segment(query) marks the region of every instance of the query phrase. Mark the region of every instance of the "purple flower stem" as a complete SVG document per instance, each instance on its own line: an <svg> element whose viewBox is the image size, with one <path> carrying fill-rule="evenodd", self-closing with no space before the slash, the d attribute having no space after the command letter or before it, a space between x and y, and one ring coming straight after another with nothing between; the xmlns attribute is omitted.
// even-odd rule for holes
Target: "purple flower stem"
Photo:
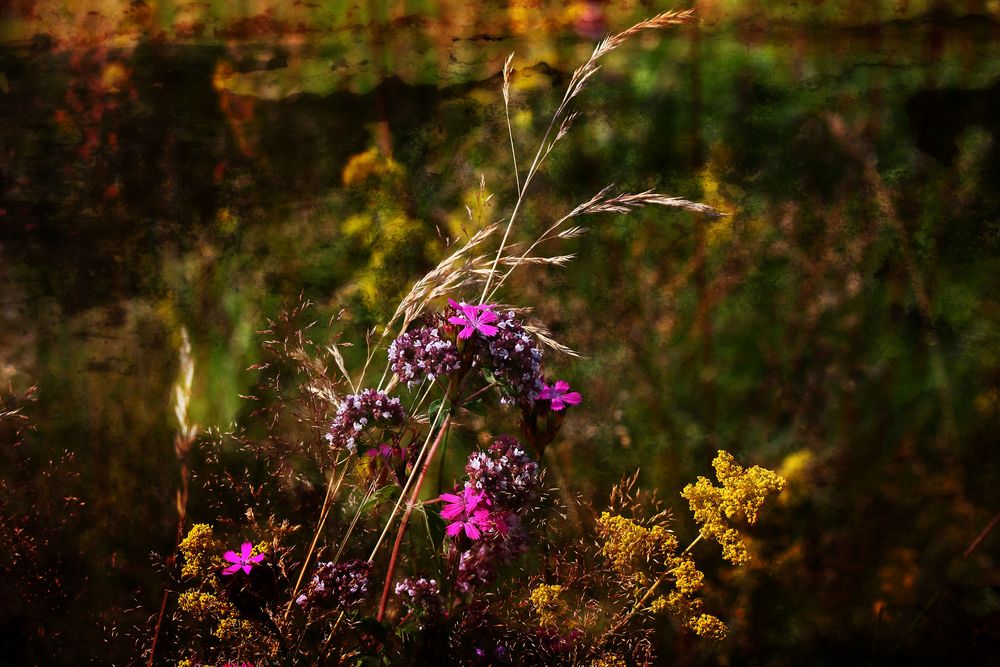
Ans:
<svg viewBox="0 0 1000 667"><path fill-rule="evenodd" d="M391 555L376 619L379 623L383 621L392 586L393 577L403 540L413 508L417 501L431 463L450 425L452 414L448 414L441 426L422 465L419 475L401 520Z"/></svg>

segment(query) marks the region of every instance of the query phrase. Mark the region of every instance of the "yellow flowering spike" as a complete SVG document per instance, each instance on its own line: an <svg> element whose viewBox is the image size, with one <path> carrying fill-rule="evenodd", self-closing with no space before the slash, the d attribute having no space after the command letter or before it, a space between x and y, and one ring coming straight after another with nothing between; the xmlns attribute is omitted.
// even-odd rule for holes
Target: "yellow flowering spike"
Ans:
<svg viewBox="0 0 1000 667"><path fill-rule="evenodd" d="M188 613L197 620L201 621L210 618L216 618L228 611L227 604L221 601L213 594L194 591L186 591L179 596L178 603L179 608Z"/></svg>
<svg viewBox="0 0 1000 667"><path fill-rule="evenodd" d="M541 626L557 625L557 620L566 611L566 602L559 598L564 588L560 585L553 585L541 584L533 589L530 594L530 600L539 618L539 622Z"/></svg>
<svg viewBox="0 0 1000 667"><path fill-rule="evenodd" d="M718 618L709 614L703 614L691 620L686 626L700 636L720 641L726 638L728 631L727 626Z"/></svg>
<svg viewBox="0 0 1000 667"><path fill-rule="evenodd" d="M729 519L744 517L750 526L756 523L760 508L769 493L782 491L786 481L772 471L756 466L746 470L737 464L731 454L720 450L713 463L721 487L716 487L705 477L698 477L696 483L687 485L681 495L687 499L703 537L715 540L723 548L723 557L738 566L750 559L747 549L738 532L727 523Z"/></svg>
<svg viewBox="0 0 1000 667"><path fill-rule="evenodd" d="M253 635L253 627L250 623L235 616L226 616L221 619L213 633L216 638L223 640L231 640L244 639Z"/></svg>
<svg viewBox="0 0 1000 667"><path fill-rule="evenodd" d="M184 560L182 571L182 577L203 577L210 573L220 563L221 543L214 538L212 526L206 524L194 524L187 535L179 544L179 548Z"/></svg>
<svg viewBox="0 0 1000 667"><path fill-rule="evenodd" d="M622 657L615 654L605 653L590 663L590 667L626 667L627 663Z"/></svg>
<svg viewBox="0 0 1000 667"><path fill-rule="evenodd" d="M601 547L601 554L609 560L614 571L632 585L640 587L649 585L652 581L646 570L651 563L665 563L676 550L678 545L676 537L668 530L662 526L657 525L647 528L628 518L603 512L597 524L598 532L603 541Z"/></svg>
<svg viewBox="0 0 1000 667"><path fill-rule="evenodd" d="M694 562L691 558L682 558L670 572L675 576L675 587L677 591L683 595L692 596L700 592L704 584L704 574L698 570Z"/></svg>

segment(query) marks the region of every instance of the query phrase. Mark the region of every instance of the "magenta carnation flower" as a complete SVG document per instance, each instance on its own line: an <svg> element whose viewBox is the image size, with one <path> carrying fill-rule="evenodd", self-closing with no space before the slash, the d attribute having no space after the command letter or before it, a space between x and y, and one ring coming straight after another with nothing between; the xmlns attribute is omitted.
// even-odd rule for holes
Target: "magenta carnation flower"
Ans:
<svg viewBox="0 0 1000 667"><path fill-rule="evenodd" d="M469 339L475 331L486 337L494 337L499 329L492 324L498 320L491 304L474 305L449 299L448 304L460 314L447 318L449 322L463 327L457 336L461 339Z"/></svg>
<svg viewBox="0 0 1000 667"><path fill-rule="evenodd" d="M446 503L441 512L441 518L452 522L447 525L446 530L447 534L453 537L458 536L463 530L468 539L477 540L482 536L482 529L492 526L490 511L486 507L491 503L484 493L477 491L470 486L465 486L459 494L443 493L439 498Z"/></svg>
<svg viewBox="0 0 1000 667"><path fill-rule="evenodd" d="M265 554L251 555L253 547L250 542L244 542L241 546L241 553L239 554L233 551L227 551L222 558L233 564L222 570L222 575L232 575L242 569L245 574L249 574L253 566L262 562L265 558Z"/></svg>
<svg viewBox="0 0 1000 667"><path fill-rule="evenodd" d="M540 400L550 400L552 411L560 411L565 409L566 405L577 405L581 403L582 397L579 392L569 392L570 386L565 380L558 380L552 385L544 385L539 396Z"/></svg>

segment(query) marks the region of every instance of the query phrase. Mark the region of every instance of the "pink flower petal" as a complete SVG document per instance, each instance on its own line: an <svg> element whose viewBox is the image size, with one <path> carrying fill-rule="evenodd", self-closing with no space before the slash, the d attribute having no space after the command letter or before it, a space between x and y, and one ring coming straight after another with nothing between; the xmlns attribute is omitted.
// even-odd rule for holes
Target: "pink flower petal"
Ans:
<svg viewBox="0 0 1000 667"><path fill-rule="evenodd" d="M471 326L468 326L458 333L458 338L463 339L467 339L471 337L475 329Z"/></svg>
<svg viewBox="0 0 1000 667"><path fill-rule="evenodd" d="M468 326L468 321L463 317L456 316L448 317L448 322L457 325Z"/></svg>
<svg viewBox="0 0 1000 667"><path fill-rule="evenodd" d="M251 557L248 561L250 563L257 564L265 560L266 554L259 554Z"/></svg>
<svg viewBox="0 0 1000 667"><path fill-rule="evenodd" d="M452 520L461 516L464 512L464 508L456 504L443 508L440 514L443 519L448 520Z"/></svg>
<svg viewBox="0 0 1000 667"><path fill-rule="evenodd" d="M450 536L456 536L461 532L462 528L462 522L456 522L447 525L446 529L446 533Z"/></svg>
<svg viewBox="0 0 1000 667"><path fill-rule="evenodd" d="M466 534L469 538L473 540L477 540L481 537L481 533L477 526L471 522L464 523L464 529Z"/></svg>
<svg viewBox="0 0 1000 667"><path fill-rule="evenodd" d="M491 337L496 335L498 331L498 328L492 325L480 322L478 329L484 336Z"/></svg>
<svg viewBox="0 0 1000 667"><path fill-rule="evenodd" d="M551 399L551 406L550 406L553 411L560 411L565 409L565 405L562 399L558 397Z"/></svg>
<svg viewBox="0 0 1000 667"><path fill-rule="evenodd" d="M252 566L248 564L243 564L242 568L245 574L249 574L251 572Z"/></svg>
<svg viewBox="0 0 1000 667"><path fill-rule="evenodd" d="M228 551L224 554L223 558L228 561L232 563L241 563L242 561L241 557L233 551Z"/></svg>
<svg viewBox="0 0 1000 667"><path fill-rule="evenodd" d="M223 575L231 575L236 573L241 567L241 565L237 563L226 568L222 572Z"/></svg>
<svg viewBox="0 0 1000 667"><path fill-rule="evenodd" d="M563 393L568 391L570 387L569 383L564 380L557 380L554 385L554 389L558 392Z"/></svg>
<svg viewBox="0 0 1000 667"><path fill-rule="evenodd" d="M576 405L580 404L582 400L582 395L578 392L571 392L564 394L561 398L564 403L572 405Z"/></svg>
<svg viewBox="0 0 1000 667"><path fill-rule="evenodd" d="M253 547L250 542L245 542L241 545L242 559L245 562L251 555Z"/></svg>
<svg viewBox="0 0 1000 667"><path fill-rule="evenodd" d="M449 307L450 306L456 310L460 310L460 304L450 297L448 300Z"/></svg>

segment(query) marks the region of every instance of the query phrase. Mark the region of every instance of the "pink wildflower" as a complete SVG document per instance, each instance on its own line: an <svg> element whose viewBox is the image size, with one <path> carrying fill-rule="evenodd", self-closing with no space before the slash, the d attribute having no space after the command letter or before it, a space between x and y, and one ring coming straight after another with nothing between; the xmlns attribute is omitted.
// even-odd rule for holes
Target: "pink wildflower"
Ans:
<svg viewBox="0 0 1000 667"><path fill-rule="evenodd" d="M499 329L491 324L498 321L497 315L493 312L491 304L473 305L448 299L449 305L461 314L447 318L449 322L463 327L457 336L461 339L467 339L471 337L474 331L486 337L494 337Z"/></svg>
<svg viewBox="0 0 1000 667"><path fill-rule="evenodd" d="M253 566L262 562L265 558L265 554L251 555L253 548L251 542L244 542L241 546L241 553L239 554L233 551L228 551L224 554L223 558L233 564L225 568L222 572L223 575L232 575L242 569L245 574L249 574Z"/></svg>
<svg viewBox="0 0 1000 667"><path fill-rule="evenodd" d="M492 525L490 510L484 508L491 504L485 494L466 485L459 494L443 493L440 497L446 504L441 513L442 518L451 522L446 528L447 534L454 537L464 532L469 539L478 540L482 534L481 530ZM480 505L485 506L481 510Z"/></svg>
<svg viewBox="0 0 1000 667"><path fill-rule="evenodd" d="M558 380L552 385L544 385L539 396L540 400L547 400L551 401L551 409L554 411L560 411L565 409L566 405L578 405L582 400L582 395L578 392L569 392L570 386L565 380Z"/></svg>

